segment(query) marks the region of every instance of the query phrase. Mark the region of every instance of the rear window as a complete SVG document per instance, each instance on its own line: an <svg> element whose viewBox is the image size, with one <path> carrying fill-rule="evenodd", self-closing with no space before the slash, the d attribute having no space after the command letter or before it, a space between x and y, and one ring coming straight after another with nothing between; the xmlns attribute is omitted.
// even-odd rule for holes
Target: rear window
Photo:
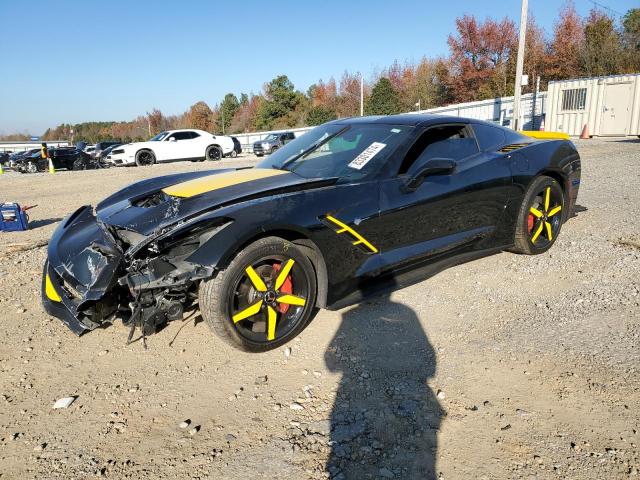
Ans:
<svg viewBox="0 0 640 480"><path fill-rule="evenodd" d="M503 145L504 145L506 137L504 132L501 128L483 124L474 124L473 129L475 130L477 139L481 150L494 150Z"/></svg>
<svg viewBox="0 0 640 480"><path fill-rule="evenodd" d="M479 152L476 140L470 134L470 132L465 125L446 125L430 128L419 137L411 147L403 160L399 174L405 174L413 164L419 157L434 158L449 158L455 160L461 160Z"/></svg>

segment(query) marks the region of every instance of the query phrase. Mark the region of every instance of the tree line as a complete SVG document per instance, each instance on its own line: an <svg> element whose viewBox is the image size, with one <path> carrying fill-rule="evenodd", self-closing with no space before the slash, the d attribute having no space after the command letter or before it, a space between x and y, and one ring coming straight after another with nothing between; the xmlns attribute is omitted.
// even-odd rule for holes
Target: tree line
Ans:
<svg viewBox="0 0 640 480"><path fill-rule="evenodd" d="M473 16L467 15L455 19L456 32L448 37L449 54L445 57L423 58L417 62L395 62L390 66L372 74L370 79L364 82L365 114L393 114L416 109L418 104L423 109L455 103L513 95L518 36L516 24L508 18L479 20ZM63 124L47 130L42 138L47 140L72 138L89 142L112 139L127 141L143 140L165 129L196 128L219 134L226 134L317 125L334 119L360 115L360 76L346 71L337 79L320 80L305 92L298 91L285 74L265 83L260 94L226 94L220 102L212 107L200 100L180 115L166 115L157 109L126 122L90 122L73 125ZM550 80L640 72L640 8L631 9L619 20L601 10L593 9L585 19L579 16L571 2L561 8L551 33L547 34L532 17L528 19L524 71L530 77L523 93L534 91L538 78L543 91Z"/></svg>

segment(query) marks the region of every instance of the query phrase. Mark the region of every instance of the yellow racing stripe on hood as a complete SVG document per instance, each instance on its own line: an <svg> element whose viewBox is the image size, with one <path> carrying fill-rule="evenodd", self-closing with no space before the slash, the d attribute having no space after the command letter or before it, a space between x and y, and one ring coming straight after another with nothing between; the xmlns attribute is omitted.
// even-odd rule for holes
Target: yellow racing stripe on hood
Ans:
<svg viewBox="0 0 640 480"><path fill-rule="evenodd" d="M163 189L163 192L170 196L186 198L191 197L215 190L270 177L288 173L287 171L272 169L264 169L252 168L250 169L240 170L211 175L194 179L171 186Z"/></svg>

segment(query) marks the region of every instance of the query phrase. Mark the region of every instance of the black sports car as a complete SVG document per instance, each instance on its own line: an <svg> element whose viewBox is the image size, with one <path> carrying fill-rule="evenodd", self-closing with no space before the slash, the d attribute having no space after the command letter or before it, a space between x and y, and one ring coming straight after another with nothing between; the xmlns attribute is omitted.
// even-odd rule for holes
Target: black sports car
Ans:
<svg viewBox="0 0 640 480"><path fill-rule="evenodd" d="M93 158L81 150L75 147L58 147L56 148L50 148L48 152L55 170L63 169L72 170L82 170L100 168L102 167L98 160ZM49 163L49 159L43 158L40 149L36 149L32 153L14 161L14 169L22 173L34 173L47 171Z"/></svg>
<svg viewBox="0 0 640 480"><path fill-rule="evenodd" d="M263 351L281 345L301 332L319 308L337 309L359 301L370 295L406 286L451 265L505 250L539 255L551 247L575 205L580 181L580 157L569 140L538 140L486 122L422 114L344 119L324 124L284 146L254 168L214 170L164 176L135 183L100 202L95 209L85 205L63 220L50 240L42 284L44 307L78 335L120 318L134 331L137 326L147 336L169 321L183 318L183 312L196 306L216 334L232 345L248 351Z"/></svg>

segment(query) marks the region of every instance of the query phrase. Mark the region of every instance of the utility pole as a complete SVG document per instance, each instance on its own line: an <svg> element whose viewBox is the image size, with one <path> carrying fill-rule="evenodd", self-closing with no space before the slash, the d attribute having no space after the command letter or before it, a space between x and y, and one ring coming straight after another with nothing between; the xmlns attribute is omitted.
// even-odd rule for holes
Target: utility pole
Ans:
<svg viewBox="0 0 640 480"><path fill-rule="evenodd" d="M527 18L528 0L522 0L519 34L519 39L517 57L516 72L514 98L512 128L515 130L521 129L520 121L522 80L526 32Z"/></svg>
<svg viewBox="0 0 640 480"><path fill-rule="evenodd" d="M360 72L360 116L364 116L364 87L363 76Z"/></svg>
<svg viewBox="0 0 640 480"><path fill-rule="evenodd" d="M222 124L222 134L225 135L225 127L224 114L224 110L221 105L220 112L221 112Z"/></svg>

